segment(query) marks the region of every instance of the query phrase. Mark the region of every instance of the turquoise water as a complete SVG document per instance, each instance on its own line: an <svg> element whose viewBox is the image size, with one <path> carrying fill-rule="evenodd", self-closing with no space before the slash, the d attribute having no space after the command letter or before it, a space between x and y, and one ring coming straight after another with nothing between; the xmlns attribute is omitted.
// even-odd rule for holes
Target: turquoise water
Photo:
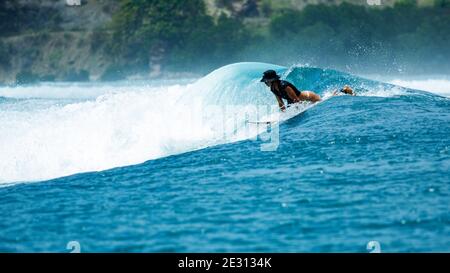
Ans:
<svg viewBox="0 0 450 273"><path fill-rule="evenodd" d="M382 252L411 252L450 251L450 99L432 94L368 80L331 70L300 67L286 68L267 64L243 63L224 67L197 81L160 82L151 84L79 85L48 85L0 90L0 216L0 252L68 252L66 246L69 241L78 241L83 252L367 252L366 246L369 241L378 241ZM301 89L315 90L327 99L272 128L270 141L278 140L272 150L262 149L269 140L254 136L267 134L245 124L246 117L232 114L231 127L223 128L231 119L219 111L202 112L202 122L192 122L192 109L222 109L230 105L273 105L274 98L258 80L263 70L273 67ZM348 83L358 91L359 96L329 96L332 90ZM272 115L272 110L256 118ZM243 116L255 114L248 110Z"/></svg>

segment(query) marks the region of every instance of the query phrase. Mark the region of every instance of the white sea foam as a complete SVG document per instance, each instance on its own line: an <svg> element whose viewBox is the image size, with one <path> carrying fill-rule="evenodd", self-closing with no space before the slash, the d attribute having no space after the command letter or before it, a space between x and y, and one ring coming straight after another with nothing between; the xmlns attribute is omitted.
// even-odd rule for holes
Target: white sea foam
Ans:
<svg viewBox="0 0 450 273"><path fill-rule="evenodd" d="M390 81L390 83L400 86L415 89L431 92L443 96L450 97L450 79L433 79L415 80L395 79Z"/></svg>
<svg viewBox="0 0 450 273"><path fill-rule="evenodd" d="M259 132L254 128L247 128L245 120L249 118L255 119L273 111L270 107L257 107L257 103L266 106L274 103L273 99L260 83L247 77L239 79L236 70L232 67L219 70L192 84L146 86L120 85L89 85L53 84L34 87L6 88L0 89L0 96L18 99L12 103L15 107L0 105L0 183L43 180L82 172L95 171L144 162L148 160L256 136ZM38 107L22 107L21 101L28 101L32 98L31 106L38 104L35 100L48 102ZM226 78L235 78L234 84L223 85ZM246 96L242 96L242 92L254 92Z"/></svg>

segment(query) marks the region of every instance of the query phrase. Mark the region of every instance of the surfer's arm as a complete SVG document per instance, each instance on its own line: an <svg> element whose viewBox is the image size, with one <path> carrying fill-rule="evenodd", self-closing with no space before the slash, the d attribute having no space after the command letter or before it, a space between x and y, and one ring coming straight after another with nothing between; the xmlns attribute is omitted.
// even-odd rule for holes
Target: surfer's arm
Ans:
<svg viewBox="0 0 450 273"><path fill-rule="evenodd" d="M275 95L276 98L278 102L279 108L280 106L281 111L285 111L286 109L286 108L283 101L282 100L279 96Z"/></svg>

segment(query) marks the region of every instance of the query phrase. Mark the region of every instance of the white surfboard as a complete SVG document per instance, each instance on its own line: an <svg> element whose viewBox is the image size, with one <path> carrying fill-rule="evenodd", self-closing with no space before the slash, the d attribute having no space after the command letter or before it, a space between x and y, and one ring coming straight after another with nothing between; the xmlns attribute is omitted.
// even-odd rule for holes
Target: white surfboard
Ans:
<svg viewBox="0 0 450 273"><path fill-rule="evenodd" d="M247 121L247 123L254 124L269 124L277 122L278 121Z"/></svg>

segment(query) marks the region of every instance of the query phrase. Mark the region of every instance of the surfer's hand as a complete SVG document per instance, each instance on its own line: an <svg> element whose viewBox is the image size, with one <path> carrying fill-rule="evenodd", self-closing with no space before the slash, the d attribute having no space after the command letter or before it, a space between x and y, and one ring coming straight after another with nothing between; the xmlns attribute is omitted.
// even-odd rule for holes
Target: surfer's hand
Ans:
<svg viewBox="0 0 450 273"><path fill-rule="evenodd" d="M286 107L284 105L280 107L280 109L283 113L284 112L286 111Z"/></svg>

